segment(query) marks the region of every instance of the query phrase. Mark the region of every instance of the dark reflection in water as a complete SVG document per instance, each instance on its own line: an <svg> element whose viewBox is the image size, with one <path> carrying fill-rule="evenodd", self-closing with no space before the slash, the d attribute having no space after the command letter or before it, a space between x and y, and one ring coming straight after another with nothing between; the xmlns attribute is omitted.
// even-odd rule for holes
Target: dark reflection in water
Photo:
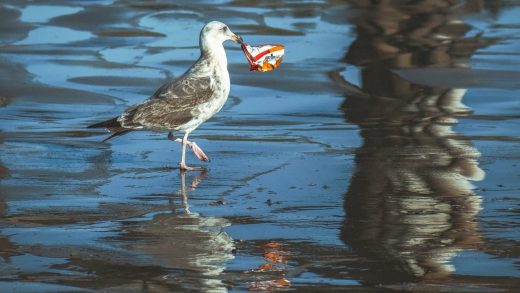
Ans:
<svg viewBox="0 0 520 293"><path fill-rule="evenodd" d="M11 263L11 257L20 254L17 251L16 245L9 239L9 237L0 236L0 265L2 265L2 262L7 263ZM7 202L3 193L0 189L0 218L4 218L6 216L8 207ZM9 169L0 161L0 183L7 178L9 173ZM6 106L9 102L9 98L0 96L0 108ZM4 143L4 135L2 130L0 127L0 145Z"/></svg>
<svg viewBox="0 0 520 293"><path fill-rule="evenodd" d="M449 261L460 250L477 248L481 242L475 219L480 208L481 198L475 194L471 181L482 180L485 174L478 164L479 151L463 136L452 129L457 123L457 117L468 115L471 111L461 102L466 91L462 89L423 86L409 82L392 73L392 69L430 66L443 67L467 67L469 58L484 42L477 36L467 37L470 26L457 19L457 14L465 10L451 1L424 1L408 6L402 1L383 1L372 4L352 4L362 11L355 21L357 37L348 50L345 62L361 67L360 88L348 95L342 107L347 120L359 126L363 144L356 152L356 168L345 197L346 218L340 237L359 254L367 258L370 269L362 277L364 281L373 284L404 282L420 279L437 279L446 277L454 270Z"/></svg>
<svg viewBox="0 0 520 293"><path fill-rule="evenodd" d="M8 237L0 236L0 260L6 263L10 263L10 257L14 255L18 255L16 250L16 246L12 243ZM0 218L6 217L7 209L7 204L4 196L0 190ZM2 163L0 160L0 182L8 176L8 169ZM4 107L7 103L7 99L0 97L0 107ZM0 144L4 143L3 142L3 134L0 128Z"/></svg>

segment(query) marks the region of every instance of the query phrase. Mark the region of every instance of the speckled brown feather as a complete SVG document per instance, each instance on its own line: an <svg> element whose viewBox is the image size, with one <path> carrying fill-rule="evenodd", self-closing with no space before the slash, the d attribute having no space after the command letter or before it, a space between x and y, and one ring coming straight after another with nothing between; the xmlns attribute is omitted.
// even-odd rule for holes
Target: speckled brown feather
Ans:
<svg viewBox="0 0 520 293"><path fill-rule="evenodd" d="M138 129L142 128L153 129L164 129L173 130L193 119L196 114L194 110L197 106L210 101L214 94L217 87L213 86L216 82L209 77L201 77L197 75L189 75L185 74L177 79L163 85L147 100L140 104L128 108L118 119L123 128ZM197 72L196 68L192 68L191 72Z"/></svg>

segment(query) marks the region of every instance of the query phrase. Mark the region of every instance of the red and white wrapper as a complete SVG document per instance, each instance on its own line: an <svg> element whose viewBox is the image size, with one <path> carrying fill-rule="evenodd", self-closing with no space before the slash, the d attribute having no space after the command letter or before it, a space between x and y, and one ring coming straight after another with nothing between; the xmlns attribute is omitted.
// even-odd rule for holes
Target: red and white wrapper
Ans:
<svg viewBox="0 0 520 293"><path fill-rule="evenodd" d="M256 46L251 46L245 43L242 43L242 49L250 65L250 71L271 71L278 67L282 61L284 56L285 47L282 45L272 44L268 44Z"/></svg>

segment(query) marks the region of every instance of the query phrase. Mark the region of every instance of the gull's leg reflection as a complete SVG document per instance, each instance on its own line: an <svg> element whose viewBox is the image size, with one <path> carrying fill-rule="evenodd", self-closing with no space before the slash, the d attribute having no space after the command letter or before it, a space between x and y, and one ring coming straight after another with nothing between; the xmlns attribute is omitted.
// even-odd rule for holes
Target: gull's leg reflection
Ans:
<svg viewBox="0 0 520 293"><path fill-rule="evenodd" d="M195 190L198 185L199 185L203 178L205 178L207 176L207 172L206 170L202 170L194 179L191 183L190 185L190 189L191 191Z"/></svg>
<svg viewBox="0 0 520 293"><path fill-rule="evenodd" d="M181 172L180 174L181 178L181 185L180 194L184 211L186 214L190 214L189 207L188 199L186 191L186 181L185 183L186 177L186 172L182 171Z"/></svg>
<svg viewBox="0 0 520 293"><path fill-rule="evenodd" d="M182 207L185 214L191 214L189 204L186 185L186 171L180 171L181 183L181 187L178 193L181 199ZM203 178L207 176L207 170L202 170L193 180L189 185L190 191L194 191L201 182ZM173 196L169 196L169 204L173 214L176 214L176 210L175 203Z"/></svg>

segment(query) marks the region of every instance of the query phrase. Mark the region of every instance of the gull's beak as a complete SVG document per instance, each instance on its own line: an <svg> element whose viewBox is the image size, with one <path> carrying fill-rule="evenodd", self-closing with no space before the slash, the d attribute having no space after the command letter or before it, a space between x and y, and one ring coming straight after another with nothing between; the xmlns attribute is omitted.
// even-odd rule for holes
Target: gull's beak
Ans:
<svg viewBox="0 0 520 293"><path fill-rule="evenodd" d="M239 44L242 44L243 42L243 41L242 37L236 34L232 34L230 37L230 39Z"/></svg>

